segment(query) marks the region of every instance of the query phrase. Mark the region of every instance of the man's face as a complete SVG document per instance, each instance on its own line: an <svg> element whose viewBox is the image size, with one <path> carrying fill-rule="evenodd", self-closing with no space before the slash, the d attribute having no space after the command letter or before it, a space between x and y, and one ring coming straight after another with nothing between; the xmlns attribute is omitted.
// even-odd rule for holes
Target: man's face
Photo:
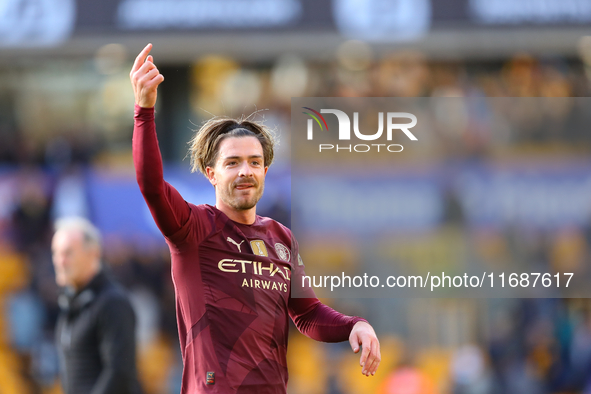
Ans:
<svg viewBox="0 0 591 394"><path fill-rule="evenodd" d="M83 287L92 276L96 267L98 256L98 248L84 243L82 232L73 230L59 230L55 234L52 240L52 255L56 278L56 283L60 286L72 286L76 288Z"/></svg>
<svg viewBox="0 0 591 394"><path fill-rule="evenodd" d="M256 206L263 193L265 176L268 168L264 166L263 148L257 138L250 136L230 137L222 141L219 147L218 158L213 169L208 166L208 178L215 187L217 196L223 204L237 211L248 210Z"/></svg>

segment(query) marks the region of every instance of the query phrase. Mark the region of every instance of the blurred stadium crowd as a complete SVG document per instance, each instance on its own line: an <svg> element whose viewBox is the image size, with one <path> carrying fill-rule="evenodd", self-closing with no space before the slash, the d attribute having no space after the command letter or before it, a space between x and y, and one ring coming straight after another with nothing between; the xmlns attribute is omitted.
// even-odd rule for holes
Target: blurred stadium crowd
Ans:
<svg viewBox="0 0 591 394"><path fill-rule="evenodd" d="M89 180L107 174L105 183L133 185L131 142L133 123L133 96L127 75L134 53L120 43L101 46L93 59L0 62L0 392L4 394L60 394L57 357L53 335L58 310L50 247L54 219L77 213L100 223L96 196L90 195ZM542 97L554 99L546 108L526 105L515 108L519 127L500 134L465 123L449 123L431 152L438 157L480 161L527 157L540 162L562 158L587 160L591 152L591 133L583 127L568 127L567 120L575 103L569 98L591 96L591 40L585 36L580 42L578 56L515 54L509 58L434 59L416 49L374 53L371 46L358 40L344 41L332 55L311 60L291 53L264 60L246 60L218 54L204 55L188 66L164 61L160 70L166 79L160 92L157 125L165 166L187 172L186 145L194 127L213 114L241 115L264 109L259 115L278 130L281 141L274 167L290 170L290 97ZM364 378L348 343L326 345L314 342L292 330L289 347L290 394L591 394L591 302L587 299L408 299L323 299L342 312L365 316L375 327L381 341L383 360L376 377ZM162 239L135 234L122 235L105 227L104 259L109 270L129 289L138 316L139 366L141 380L147 394L179 393L181 371L169 253ZM508 227L495 231L466 231L461 207L453 198L446 202L444 219L434 234L390 242L386 255L415 262L455 258L471 247L479 260L502 266L516 259L521 267L559 267L587 273L591 257L591 217L584 217L584 225L540 231ZM361 270L361 251L330 246L332 239L326 236L301 253L324 262L329 272ZM277 199L263 205L258 213L290 225L290 200L270 184L266 192ZM199 175L194 175L193 187L211 188ZM540 113L555 120L540 122ZM450 251L449 244L461 246Z"/></svg>

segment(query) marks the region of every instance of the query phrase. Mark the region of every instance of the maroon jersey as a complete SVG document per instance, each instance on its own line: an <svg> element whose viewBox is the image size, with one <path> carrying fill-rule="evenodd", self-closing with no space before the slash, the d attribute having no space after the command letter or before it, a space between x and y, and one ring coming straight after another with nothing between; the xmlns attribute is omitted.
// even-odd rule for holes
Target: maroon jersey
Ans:
<svg viewBox="0 0 591 394"><path fill-rule="evenodd" d="M138 183L151 212L171 251L172 276L176 294L177 319L183 363L182 393L230 393L285 394L288 379L286 359L289 316L302 333L317 340L335 342L347 340L353 325L362 318L345 316L320 303L310 288L306 298L291 298L291 278L295 270L304 270L299 258L297 245L289 229L271 219L258 216L251 226L232 221L222 212L213 206L188 204L173 187L163 180L161 159L155 131L153 109L146 109L136 106L133 151Z"/></svg>

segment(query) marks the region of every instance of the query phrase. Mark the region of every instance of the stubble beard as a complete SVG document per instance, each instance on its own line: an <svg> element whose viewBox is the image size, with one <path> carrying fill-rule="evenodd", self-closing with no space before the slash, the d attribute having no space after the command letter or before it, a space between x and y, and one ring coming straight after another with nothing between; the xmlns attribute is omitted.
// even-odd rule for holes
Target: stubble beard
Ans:
<svg viewBox="0 0 591 394"><path fill-rule="evenodd" d="M262 196L264 189L264 183L258 184L258 183L254 186L256 190L253 195L246 199L242 197L237 197L232 194L236 191L236 184L232 184L229 191L223 193L221 197L222 201L232 208L238 211L243 211L251 209L256 206L256 205Z"/></svg>

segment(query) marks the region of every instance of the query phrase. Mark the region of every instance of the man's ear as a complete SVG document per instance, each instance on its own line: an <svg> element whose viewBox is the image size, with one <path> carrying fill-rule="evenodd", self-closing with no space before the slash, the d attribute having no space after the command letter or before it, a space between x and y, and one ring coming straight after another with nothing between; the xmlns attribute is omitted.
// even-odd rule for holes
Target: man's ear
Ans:
<svg viewBox="0 0 591 394"><path fill-rule="evenodd" d="M217 181L216 181L214 169L210 167L206 167L206 175L208 179L213 186L216 186Z"/></svg>
<svg viewBox="0 0 591 394"><path fill-rule="evenodd" d="M267 173L269 167L267 166L265 166L264 171L265 177Z"/></svg>

